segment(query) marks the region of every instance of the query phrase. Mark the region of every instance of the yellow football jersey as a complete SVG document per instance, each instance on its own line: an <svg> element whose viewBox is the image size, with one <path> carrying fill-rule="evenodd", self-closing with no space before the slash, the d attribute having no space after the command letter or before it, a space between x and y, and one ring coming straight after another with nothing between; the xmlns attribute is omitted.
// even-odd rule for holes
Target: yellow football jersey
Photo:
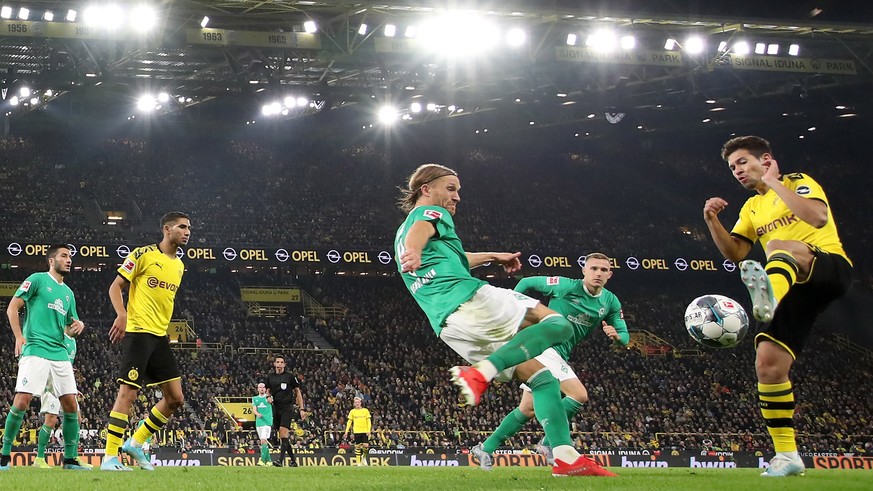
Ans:
<svg viewBox="0 0 873 491"><path fill-rule="evenodd" d="M127 308L128 314L126 332L144 332L165 337L174 308L174 301L184 273L184 263L177 257L171 258L161 252L157 244L135 248L128 256L118 270L118 274L130 281L130 288Z"/></svg>
<svg viewBox="0 0 873 491"><path fill-rule="evenodd" d="M371 430L371 416L369 411L366 407L359 409L352 409L349 413L346 430L347 432L350 426L352 428L353 433L369 433Z"/></svg>
<svg viewBox="0 0 873 491"><path fill-rule="evenodd" d="M798 218L771 188L764 195L757 194L749 198L741 209L738 221L730 233L753 243L759 240L765 251L768 242L774 239L800 241L832 254L837 254L849 260L842 246L828 200L821 186L809 176L801 173L783 175L782 183L791 191L804 198L820 200L828 205L828 220L826 225L818 229Z"/></svg>

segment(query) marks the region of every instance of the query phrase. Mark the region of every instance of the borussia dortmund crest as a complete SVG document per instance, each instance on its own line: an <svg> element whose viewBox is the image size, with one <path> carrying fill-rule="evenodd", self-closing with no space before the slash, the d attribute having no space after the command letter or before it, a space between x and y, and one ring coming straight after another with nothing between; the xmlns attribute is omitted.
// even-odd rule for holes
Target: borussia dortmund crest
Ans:
<svg viewBox="0 0 873 491"><path fill-rule="evenodd" d="M128 373L128 379L131 381L135 381L138 379L139 375L138 371L136 368L132 368Z"/></svg>

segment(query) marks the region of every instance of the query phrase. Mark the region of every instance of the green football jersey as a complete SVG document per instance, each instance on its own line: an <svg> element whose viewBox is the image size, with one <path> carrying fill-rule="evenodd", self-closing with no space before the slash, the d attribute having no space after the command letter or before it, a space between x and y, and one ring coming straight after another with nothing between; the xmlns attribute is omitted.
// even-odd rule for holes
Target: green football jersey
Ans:
<svg viewBox="0 0 873 491"><path fill-rule="evenodd" d="M614 294L605 288L597 295L591 295L585 287L582 280L556 276L547 277L540 276L521 279L514 289L522 293L534 290L550 298L549 307L569 320L573 326L573 333L567 341L552 347L567 361L572 349L594 331L600 329L604 320L615 328L620 337L621 344L627 345L629 341L629 334L624 320L620 302Z"/></svg>
<svg viewBox="0 0 873 491"><path fill-rule="evenodd" d="M14 296L25 300L26 316L23 331L26 342L21 356L35 356L54 361L66 361L70 359L67 349L64 344L64 328L78 318L74 294L66 284L57 282L47 271L30 275L20 286Z"/></svg>
<svg viewBox="0 0 873 491"><path fill-rule="evenodd" d="M485 282L473 277L470 273L469 263L460 240L456 233L452 216L446 209L438 206L419 206L412 210L397 231L394 242L398 271L401 271L400 257L405 250L405 241L408 232L415 222L423 220L431 223L436 231L424 247L421 256L421 266L417 271L400 274L404 283L427 317L437 336L439 336L446 319L450 315L462 304L470 299Z"/></svg>
<svg viewBox="0 0 873 491"><path fill-rule="evenodd" d="M272 404L268 401L267 396L256 395L252 399L252 405L257 408L257 410L262 416L257 417L255 422L256 426L272 426L273 422L273 417Z"/></svg>

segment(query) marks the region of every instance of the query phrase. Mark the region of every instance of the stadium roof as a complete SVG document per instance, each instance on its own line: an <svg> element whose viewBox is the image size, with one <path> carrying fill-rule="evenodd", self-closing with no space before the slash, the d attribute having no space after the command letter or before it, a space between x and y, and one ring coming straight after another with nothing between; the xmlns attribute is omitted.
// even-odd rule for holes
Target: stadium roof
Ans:
<svg viewBox="0 0 873 491"><path fill-rule="evenodd" d="M87 2L34 0L2 3L7 14L0 21L0 67L5 112L22 114L54 104L87 112L130 104L144 93L167 95L155 104L165 112L183 112L201 106L233 108L228 117L244 122L271 104L287 118L353 105L392 104L411 122L491 111L510 105L528 105L520 120L537 117L538 124L560 124L586 117L592 110L620 112L697 101L715 101L716 107L743 102L818 95L850 106L863 104L873 76L873 24L867 2L631 1L495 1L491 2L207 0L154 1L155 24L151 30L140 30L147 16L131 2L117 11L103 11L103 21L117 24L101 24L86 15ZM634 36L634 45L602 53L585 43L606 28L616 44L622 36ZM703 39L702 53L692 53L688 45L693 35ZM753 52L739 56L734 47L743 40ZM436 110L409 111L415 101ZM77 11L76 21L63 20L69 10ZM285 100L303 102L289 111ZM795 57L786 53L790 45L797 45ZM395 26L394 36L387 36L386 26ZM22 7L28 10L27 20L22 20Z"/></svg>

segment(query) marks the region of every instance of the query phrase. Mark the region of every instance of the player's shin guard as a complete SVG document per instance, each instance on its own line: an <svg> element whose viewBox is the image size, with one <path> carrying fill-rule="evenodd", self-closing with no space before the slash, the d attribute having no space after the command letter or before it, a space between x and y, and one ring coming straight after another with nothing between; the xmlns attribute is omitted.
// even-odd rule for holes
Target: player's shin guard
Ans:
<svg viewBox="0 0 873 491"><path fill-rule="evenodd" d="M791 287L796 281L799 269L797 261L789 251L783 250L776 250L771 253L765 266L765 270L772 286L772 292L777 304L788 292Z"/></svg>
<svg viewBox="0 0 873 491"><path fill-rule="evenodd" d="M774 443L774 448L777 453L796 452L797 450L793 420L795 408L795 403L792 385L789 381L784 383L774 384L758 384L759 400L759 405L769 433Z"/></svg>
<svg viewBox="0 0 873 491"><path fill-rule="evenodd" d="M506 416L497 428L485 441L482 445L482 448L486 453L491 454L506 441L522 429L529 420L518 408L516 408Z"/></svg>
<svg viewBox="0 0 873 491"><path fill-rule="evenodd" d="M18 435L24 416L24 411L18 409L12 406L7 416L4 429L3 438L2 451L0 453L5 456L10 455L12 446L16 436Z"/></svg>
<svg viewBox="0 0 873 491"><path fill-rule="evenodd" d="M565 341L572 334L572 326L561 314L553 314L543 319L540 323L532 325L520 331L508 342L487 358L499 372L507 368L515 366L537 356L550 347Z"/></svg>
<svg viewBox="0 0 873 491"><path fill-rule="evenodd" d="M568 420L568 425L575 415L580 411L583 404L570 397L566 396L562 398L561 402L567 416ZM543 440L542 444L550 447L552 446L547 436Z"/></svg>
<svg viewBox="0 0 873 491"><path fill-rule="evenodd" d="M565 461L575 461L578 456L572 446L567 416L561 403L560 385L556 378L546 369L542 369L527 381L527 385L531 388L533 395L535 414L552 446L556 452L567 450L576 455L560 456L556 453L555 456Z"/></svg>
<svg viewBox="0 0 873 491"><path fill-rule="evenodd" d="M62 430L64 438L64 455L65 459L75 459L78 455L78 447L80 424L79 425L78 413L67 413L63 413Z"/></svg>
<svg viewBox="0 0 873 491"><path fill-rule="evenodd" d="M124 434L129 423L128 415L121 412L111 411L109 418L106 439L105 456L108 458L117 457L119 449L123 442Z"/></svg>
<svg viewBox="0 0 873 491"><path fill-rule="evenodd" d="M153 407L150 412L149 416L145 419L144 423L138 428L132 437L133 441L137 443L137 446L142 446L155 433L165 426L168 421L169 417L164 415L155 407Z"/></svg>
<svg viewBox="0 0 873 491"><path fill-rule="evenodd" d="M356 461L359 463L361 462L361 458L363 453L363 449L361 444L355 444L355 449L354 449Z"/></svg>
<svg viewBox="0 0 873 491"><path fill-rule="evenodd" d="M39 431L38 435L37 458L45 458L45 451L50 440L52 432L52 428L46 425L42 425Z"/></svg>

